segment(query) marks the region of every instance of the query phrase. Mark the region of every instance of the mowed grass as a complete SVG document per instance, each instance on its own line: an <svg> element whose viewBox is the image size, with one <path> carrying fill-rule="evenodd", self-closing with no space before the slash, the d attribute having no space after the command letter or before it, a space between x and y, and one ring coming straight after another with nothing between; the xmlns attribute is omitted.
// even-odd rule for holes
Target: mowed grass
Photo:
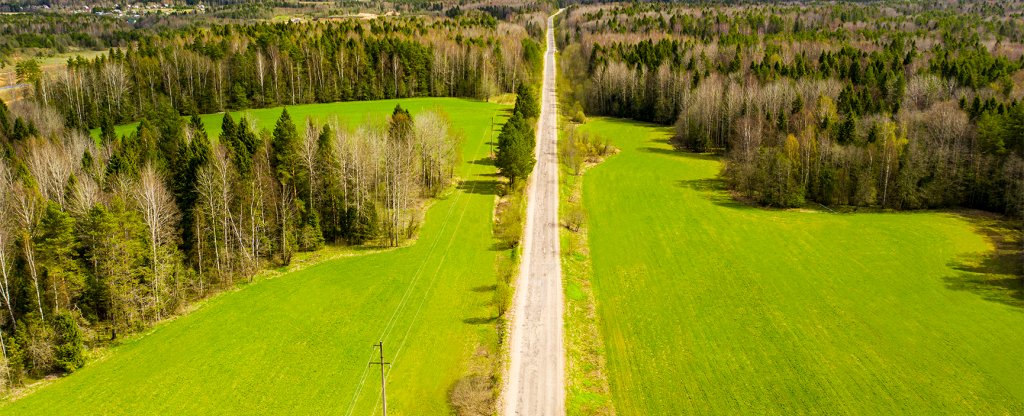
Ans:
<svg viewBox="0 0 1024 416"><path fill-rule="evenodd" d="M370 415L379 410L379 368L367 366L375 343L384 335L385 359L393 363L388 376L388 415L429 415L449 413L445 395L453 382L463 375L482 345L493 352L496 336L492 322L491 291L496 283L491 228L494 186L493 166L474 162L486 156L489 120L496 111L503 120L507 106L453 99L416 99L301 106L288 108L298 119L307 114L358 121L367 114L386 115L398 103L415 113L425 108L442 107L465 134L464 161L458 173L466 181L430 207L416 242L408 247L328 261L217 296L192 313L154 328L150 333L116 347L101 360L1 408L0 413L13 415L158 414L335 414ZM275 119L280 109L251 111L262 120Z"/></svg>
<svg viewBox="0 0 1024 416"><path fill-rule="evenodd" d="M596 297L605 341L613 400L619 415L736 414L1024 414L1024 290L1014 276L978 274L994 262L981 261L994 247L976 228L974 219L942 212L855 214L839 214L802 210L762 210L733 202L716 179L722 165L717 158L674 152L666 140L672 135L668 128L597 118L584 127L607 137L623 151L585 174L584 193Z"/></svg>

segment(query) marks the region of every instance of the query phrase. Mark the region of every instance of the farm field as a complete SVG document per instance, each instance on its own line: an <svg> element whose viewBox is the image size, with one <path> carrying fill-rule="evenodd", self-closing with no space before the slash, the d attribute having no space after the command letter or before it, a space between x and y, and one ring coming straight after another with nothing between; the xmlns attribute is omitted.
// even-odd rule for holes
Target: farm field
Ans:
<svg viewBox="0 0 1024 416"><path fill-rule="evenodd" d="M368 118L384 118L390 115L396 104L400 105L414 113L424 109L442 108L453 122L463 129L468 139L480 122L483 129L493 114L504 115L504 113L495 113L501 106L490 103L454 98L409 98L369 101L358 101L295 105L286 107L300 133L304 132L307 118L313 119L319 127L324 123L338 120L343 126L354 127ZM284 107L273 107L230 112L236 122L244 115L257 130L263 129L272 130ZM202 114L201 119L211 139L219 138L224 113ZM136 131L139 122L115 126L114 130L118 137ZM97 138L100 134L100 129L92 129L91 134ZM466 149L471 152L476 149Z"/></svg>
<svg viewBox="0 0 1024 416"><path fill-rule="evenodd" d="M493 165L474 163L487 155L488 126L494 113L504 119L506 106L455 99L407 99L288 107L297 124L308 115L324 120L335 116L353 125L367 115L384 117L399 103L414 113L424 108L442 107L465 134L463 161L458 175L465 181L430 206L415 244L382 252L355 249L352 256L331 260L218 295L188 315L156 326L149 333L112 349L103 358L70 375L0 408L0 414L20 415L97 414L369 414L379 411L379 368L366 365L376 353L371 345L383 338L386 360L393 363L388 376L388 411L394 415L448 414L446 395L453 383L467 372L474 357L494 351L492 292L495 282L491 227L494 188ZM251 110L261 126L271 126L281 109ZM219 131L220 114L203 117L213 136Z"/></svg>
<svg viewBox="0 0 1024 416"><path fill-rule="evenodd" d="M993 222L944 212L835 214L810 210L764 210L733 202L716 178L722 164L717 158L675 152L667 142L671 129L613 119L594 119L584 127L610 139L622 152L585 173L583 196L588 218L594 289L605 342L612 395L618 415L723 414L1024 414L1024 311L1024 293L1019 281L1005 275L1005 259L991 256L994 245L984 234Z"/></svg>

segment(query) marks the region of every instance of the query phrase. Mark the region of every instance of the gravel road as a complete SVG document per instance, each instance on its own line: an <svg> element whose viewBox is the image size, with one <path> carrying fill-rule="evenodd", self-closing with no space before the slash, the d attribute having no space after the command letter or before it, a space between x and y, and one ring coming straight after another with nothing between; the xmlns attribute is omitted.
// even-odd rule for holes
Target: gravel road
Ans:
<svg viewBox="0 0 1024 416"><path fill-rule="evenodd" d="M526 227L524 232L523 255L514 305L510 350L510 364L503 402L505 415L565 415L565 406L563 328L563 301L559 249L557 132L557 118L555 84L555 48L553 30L553 19L561 10L548 18L547 37L547 49L545 54L541 109L536 134L537 147L536 151L537 161L528 190L528 201Z"/></svg>

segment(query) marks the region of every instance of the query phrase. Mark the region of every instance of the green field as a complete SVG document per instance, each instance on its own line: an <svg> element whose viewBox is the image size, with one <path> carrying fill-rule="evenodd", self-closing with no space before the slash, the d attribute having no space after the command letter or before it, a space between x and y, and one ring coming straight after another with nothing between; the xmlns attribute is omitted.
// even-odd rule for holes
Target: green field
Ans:
<svg viewBox="0 0 1024 416"><path fill-rule="evenodd" d="M619 415L734 414L1024 414L1024 290L1012 276L976 273L1002 269L1006 259L986 258L994 246L977 227L986 221L945 212L840 214L807 210L765 210L733 202L715 178L722 165L716 158L675 152L667 142L669 129L598 118L584 127L609 138L623 151L586 173L583 196L588 219L594 285L606 348L613 399Z"/></svg>
<svg viewBox="0 0 1024 416"><path fill-rule="evenodd" d="M486 128L486 122L499 106L475 101L445 98L412 98L387 100L342 102L287 106L290 115L300 132L305 130L307 117L313 119L318 127L324 123L337 121L343 126L354 128L367 119L382 119L390 114L397 103L414 113L426 109L440 108L446 111L452 120L466 130L467 135L483 121L482 128ZM250 126L259 130L263 129L272 130L284 107L274 107L230 112L237 123L242 115L249 120ZM224 113L203 114L200 117L210 137L216 139L220 134ZM135 132L139 122L115 126L115 133L120 136ZM100 130L95 128L91 132L95 138L99 138Z"/></svg>
<svg viewBox="0 0 1024 416"><path fill-rule="evenodd" d="M494 354L492 291L496 281L491 226L494 191L493 165L474 163L487 155L488 128L492 114L505 115L506 106L455 99L411 99L288 107L298 121L311 114L323 119L337 116L354 124L367 114L386 115L398 103L415 113L423 108L442 107L466 136L459 186L431 206L414 245L380 253L362 254L325 262L217 296L192 313L154 328L150 333L114 348L103 359L1 408L0 413L13 415L98 414L374 414L379 394L379 370L366 365L375 351L370 346L385 334L386 359L394 363L388 381L389 415L428 415L449 413L445 395L454 381L465 374L482 350ZM281 109L251 110L262 126L271 126ZM219 128L220 116L203 118L209 123Z"/></svg>

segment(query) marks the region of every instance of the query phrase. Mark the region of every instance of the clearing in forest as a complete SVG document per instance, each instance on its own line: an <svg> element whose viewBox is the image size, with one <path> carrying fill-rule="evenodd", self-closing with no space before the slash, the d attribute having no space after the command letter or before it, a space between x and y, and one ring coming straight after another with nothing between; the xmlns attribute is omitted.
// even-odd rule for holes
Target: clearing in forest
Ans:
<svg viewBox="0 0 1024 416"><path fill-rule="evenodd" d="M455 127L464 130L463 161L458 176L465 181L433 203L413 245L387 251L362 253L324 262L216 296L186 316L156 326L146 334L118 346L80 370L1 408L0 414L22 415L136 414L338 414L369 415L379 412L379 369L367 365L376 352L371 346L383 336L386 360L393 363L388 376L388 409L391 414L423 415L448 413L447 391L481 356L495 353L494 309L491 302L496 281L491 225L495 188L494 167L487 161L490 118L505 119L507 106L456 99L404 99L396 100L291 106L288 110L298 125L308 114L324 121L336 116L354 126L365 116L385 117L398 103L413 113L436 106L448 113ZM262 127L271 127L282 109L249 110ZM219 131L220 114L203 117L214 138Z"/></svg>
<svg viewBox="0 0 1024 416"><path fill-rule="evenodd" d="M670 128L598 118L583 127L610 139L623 151L587 172L582 195L587 213L594 289L605 342L612 395L618 415L739 414L1024 414L1024 294L1018 277L1009 275L1011 258L1001 258L986 234L997 231L994 221L941 212L834 214L828 212L760 209L733 202L716 177L723 165L717 158L674 151L668 143Z"/></svg>

